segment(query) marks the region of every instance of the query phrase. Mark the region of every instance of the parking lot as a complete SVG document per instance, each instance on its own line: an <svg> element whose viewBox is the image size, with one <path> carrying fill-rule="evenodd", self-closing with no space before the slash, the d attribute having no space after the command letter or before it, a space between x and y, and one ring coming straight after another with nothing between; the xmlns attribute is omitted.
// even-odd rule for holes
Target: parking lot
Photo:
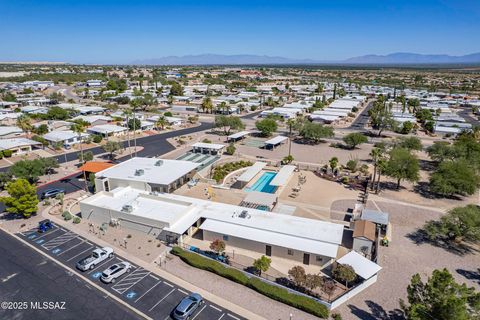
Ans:
<svg viewBox="0 0 480 320"><path fill-rule="evenodd" d="M75 233L62 227L55 226L44 233L38 233L36 228L16 235L24 238L38 248L81 275L88 278L142 312L155 319L170 319L170 313L181 300L190 293L186 290L161 278L157 275L117 255L107 259L98 265L94 269L83 272L74 267L78 261L87 256L95 249L101 247ZM196 310L190 319L207 320L235 320L244 318L207 301ZM115 283L106 284L100 281L101 272L114 264L123 261L128 261L132 266L130 272L123 275L116 279Z"/></svg>

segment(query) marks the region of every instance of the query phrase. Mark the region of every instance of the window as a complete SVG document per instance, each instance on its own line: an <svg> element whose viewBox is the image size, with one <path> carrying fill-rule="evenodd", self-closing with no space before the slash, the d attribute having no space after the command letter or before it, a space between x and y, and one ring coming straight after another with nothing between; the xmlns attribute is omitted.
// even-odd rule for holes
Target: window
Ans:
<svg viewBox="0 0 480 320"><path fill-rule="evenodd" d="M287 252L288 255L293 256L294 255L294 251L290 249L288 249Z"/></svg>
<svg viewBox="0 0 480 320"><path fill-rule="evenodd" d="M317 262L322 262L323 261L323 257L322 256L318 256L317 254L316 259Z"/></svg>
<svg viewBox="0 0 480 320"><path fill-rule="evenodd" d="M224 241L228 241L229 240L229 236L227 235L223 235L223 239Z"/></svg>

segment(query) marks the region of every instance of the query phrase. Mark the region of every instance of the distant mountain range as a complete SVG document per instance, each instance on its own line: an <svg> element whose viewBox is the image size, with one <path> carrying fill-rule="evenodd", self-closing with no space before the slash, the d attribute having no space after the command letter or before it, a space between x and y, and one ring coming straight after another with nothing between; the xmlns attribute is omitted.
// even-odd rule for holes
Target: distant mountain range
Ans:
<svg viewBox="0 0 480 320"><path fill-rule="evenodd" d="M475 53L461 56L439 55L430 55L410 53L394 53L386 55L366 55L342 60L334 61L306 59L294 59L276 56L254 55L249 55L245 54L239 55L204 54L180 56L170 56L158 58L139 60L132 62L132 64L139 65L284 65L307 64L332 64L336 65L363 64L369 65L388 64L393 64L397 65L406 64L480 64L480 53Z"/></svg>

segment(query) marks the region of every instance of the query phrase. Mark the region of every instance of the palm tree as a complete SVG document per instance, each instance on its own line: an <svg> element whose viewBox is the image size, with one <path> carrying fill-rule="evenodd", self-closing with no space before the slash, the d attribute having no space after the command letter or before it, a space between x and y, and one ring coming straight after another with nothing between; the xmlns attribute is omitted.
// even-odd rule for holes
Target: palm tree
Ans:
<svg viewBox="0 0 480 320"><path fill-rule="evenodd" d="M126 119L127 127L128 129L129 120L132 114L131 110L127 109L123 111L123 115L124 115ZM129 151L130 152L130 146L131 148L130 139L130 130L127 130L127 139L128 143ZM130 157L132 157L132 154L130 153Z"/></svg>
<svg viewBox="0 0 480 320"><path fill-rule="evenodd" d="M135 135L136 127L136 112L141 102L137 99L135 99L130 102L131 110L133 114L133 125L134 143L134 148L135 156L137 156L137 152L136 133Z"/></svg>
<svg viewBox="0 0 480 320"><path fill-rule="evenodd" d="M211 98L207 96L202 102L201 107L203 112L209 112L211 113L213 109L213 104Z"/></svg>
<svg viewBox="0 0 480 320"><path fill-rule="evenodd" d="M381 152L379 148L373 148L371 152L370 153L371 158L372 156L372 160L374 167L373 177L372 179L371 190L375 189L374 188L377 174L378 162L380 160Z"/></svg>
<svg viewBox="0 0 480 320"><path fill-rule="evenodd" d="M288 119L286 123L289 129L289 146L288 157L292 156L291 155L291 150L292 134L292 130L295 124L295 120L290 118L291 119Z"/></svg>
<svg viewBox="0 0 480 320"><path fill-rule="evenodd" d="M165 126L169 123L168 122L164 116L160 116L158 120L155 123L155 124L158 130L158 126L159 128L160 126L161 130L164 130Z"/></svg>
<svg viewBox="0 0 480 320"><path fill-rule="evenodd" d="M85 130L85 127L83 123L74 123L71 128L72 130L73 131L78 134L79 143L80 145L80 151L82 162L84 162L83 148L82 143L82 134ZM88 193L88 188L87 184L86 173L84 169L83 172L83 176L85 184L85 189Z"/></svg>
<svg viewBox="0 0 480 320"><path fill-rule="evenodd" d="M32 125L32 121L30 117L26 115L21 115L21 116L17 118L16 125L26 133L27 137L29 137L29 132L33 129Z"/></svg>
<svg viewBox="0 0 480 320"><path fill-rule="evenodd" d="M378 169L378 178L376 187L375 192L377 195L379 192L380 186L380 182L381 174L385 171L387 164L387 159L386 159L383 157L382 156L379 160L377 165Z"/></svg>

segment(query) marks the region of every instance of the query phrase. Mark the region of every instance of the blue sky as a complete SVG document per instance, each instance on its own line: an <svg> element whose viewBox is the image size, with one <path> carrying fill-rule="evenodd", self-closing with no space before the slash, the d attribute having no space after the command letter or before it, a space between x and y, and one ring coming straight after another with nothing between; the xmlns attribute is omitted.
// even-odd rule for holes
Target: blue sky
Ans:
<svg viewBox="0 0 480 320"><path fill-rule="evenodd" d="M155 58L165 56L209 53L226 54L253 54L326 60L337 60L367 54L386 54L394 52L439 53L461 55L480 51L480 0L403 0L399 1L381 0L342 0L252 1L248 0L200 1L169 0L147 1L100 0L94 1L69 0L57 1L44 0L40 1L0 0L0 28L1 32L0 61L38 60L47 61L64 61L78 63L126 63L139 59Z"/></svg>

